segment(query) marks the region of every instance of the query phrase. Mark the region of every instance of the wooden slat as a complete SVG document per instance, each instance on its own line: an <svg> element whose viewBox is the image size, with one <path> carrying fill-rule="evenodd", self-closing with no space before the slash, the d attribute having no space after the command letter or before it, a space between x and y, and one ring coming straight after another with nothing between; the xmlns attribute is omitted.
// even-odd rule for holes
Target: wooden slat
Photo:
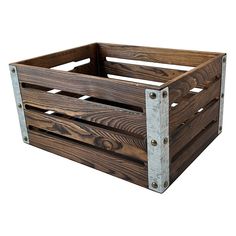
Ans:
<svg viewBox="0 0 236 236"><path fill-rule="evenodd" d="M109 44L99 43L100 60L106 57L114 57L127 59L138 60L163 63L168 64L172 64L188 66L197 66L202 63L220 54L219 53L205 52L196 51L180 50L173 49L157 48L147 47L135 46L123 45Z"/></svg>
<svg viewBox="0 0 236 236"><path fill-rule="evenodd" d="M47 115L43 113L31 111L25 111L27 125L35 127L48 131L73 139L89 144L93 145L100 148L116 152L143 161L147 161L146 149L146 145L143 139L139 139L123 134L111 131L101 128L68 119L61 117L57 117L53 115Z"/></svg>
<svg viewBox="0 0 236 236"><path fill-rule="evenodd" d="M58 52L34 58L31 59L18 62L17 64L22 64L34 66L49 68L53 67L67 63L74 61L74 62L88 58L92 58L91 62L97 55L97 45L95 44L90 44L88 45L87 45L71 49Z"/></svg>
<svg viewBox="0 0 236 236"><path fill-rule="evenodd" d="M175 160L170 166L170 172L171 182L172 182L177 179L184 170L200 155L202 151L204 151L207 146L217 137L218 133L218 122L217 122L212 125L199 134L195 139L191 141L183 151L179 154L178 159Z"/></svg>
<svg viewBox="0 0 236 236"><path fill-rule="evenodd" d="M78 118L99 124L122 130L129 133L144 137L146 133L145 115L142 113L120 108L87 101L71 97L64 96L59 94L53 94L42 91L28 89L26 88L22 88L22 98L24 104L45 110L51 110L59 113Z"/></svg>
<svg viewBox="0 0 236 236"><path fill-rule="evenodd" d="M91 66L90 63L85 64L80 66L75 67L74 69L70 70L70 72L79 73L91 75L97 75L93 73L93 70L91 70Z"/></svg>
<svg viewBox="0 0 236 236"><path fill-rule="evenodd" d="M192 70L187 72L184 74L177 77L161 86L160 89L162 89L166 87L169 87L169 100L171 104L180 98L188 94L191 89L198 87L208 87L211 83L217 79L219 79L221 75L221 57L216 58L218 59L213 59Z"/></svg>
<svg viewBox="0 0 236 236"><path fill-rule="evenodd" d="M159 86L147 85L125 81L121 81L113 79L106 78L89 75L80 74L62 71L57 71L49 69L35 67L22 65L17 65L18 74L20 82L28 83L46 87L58 89L63 91L76 93L113 101L132 105L145 108L145 88L158 89Z"/></svg>
<svg viewBox="0 0 236 236"><path fill-rule="evenodd" d="M104 74L112 74L122 76L130 77L139 79L156 81L161 82L165 82L175 77L184 73L185 73L185 71L170 69L153 67L149 66L134 65L125 63L118 63L106 61L103 62L104 68Z"/></svg>
<svg viewBox="0 0 236 236"><path fill-rule="evenodd" d="M205 106L210 102L215 99L219 98L220 92L220 80L218 80L212 84L209 88L200 92L200 93L189 98L187 98L181 101L178 106L175 107L170 110L169 122L170 128L170 133L172 133L176 127L177 128L182 123L187 120L194 116L195 113L201 108Z"/></svg>
<svg viewBox="0 0 236 236"><path fill-rule="evenodd" d="M218 120L219 112L219 100L213 104L212 105L196 115L194 119L182 126L175 134L171 135L170 144L170 158L173 159L176 154L186 145L209 124L213 121L217 121Z"/></svg>
<svg viewBox="0 0 236 236"><path fill-rule="evenodd" d="M37 147L64 157L88 166L112 175L147 188L147 170L146 166L113 155L98 149L79 144L79 143L55 137L49 134L45 134L33 131L29 131L29 136L30 144Z"/></svg>

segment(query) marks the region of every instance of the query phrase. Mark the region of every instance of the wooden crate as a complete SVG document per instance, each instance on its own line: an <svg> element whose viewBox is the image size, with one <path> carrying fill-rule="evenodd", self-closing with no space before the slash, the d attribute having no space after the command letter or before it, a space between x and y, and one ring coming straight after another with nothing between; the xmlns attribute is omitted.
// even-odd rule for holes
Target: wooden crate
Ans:
<svg viewBox="0 0 236 236"><path fill-rule="evenodd" d="M194 160L215 138L222 131L222 121L226 54L222 53L205 52L169 49L108 44L99 43L84 46L11 64L10 68L23 139L27 143L131 182L158 192L163 192Z"/></svg>

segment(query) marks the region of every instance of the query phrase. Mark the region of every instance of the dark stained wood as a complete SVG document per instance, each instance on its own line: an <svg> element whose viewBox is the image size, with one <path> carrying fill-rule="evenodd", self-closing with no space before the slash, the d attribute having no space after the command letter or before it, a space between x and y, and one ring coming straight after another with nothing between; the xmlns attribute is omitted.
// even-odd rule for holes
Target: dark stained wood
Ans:
<svg viewBox="0 0 236 236"><path fill-rule="evenodd" d="M104 61L103 64L103 72L105 75L108 74L112 74L122 76L130 77L139 79L155 81L164 83L169 80L174 78L186 72L187 71L176 70L172 69L160 68L155 67L147 66L134 65L125 63L118 63L106 61Z"/></svg>
<svg viewBox="0 0 236 236"><path fill-rule="evenodd" d="M212 106L207 107L201 112L196 115L195 115L194 119L191 120L184 125L179 128L175 133L171 135L170 144L170 159L173 159L178 152L183 148L197 135L206 127L212 122L218 120L219 112L219 100L217 101L210 105Z"/></svg>
<svg viewBox="0 0 236 236"><path fill-rule="evenodd" d="M202 151L204 151L207 146L218 136L218 122L213 123L211 126L201 132L195 139L191 141L181 153L179 153L178 158L174 160L174 161L170 166L170 176L171 182L172 182L177 179L188 166L200 155Z"/></svg>
<svg viewBox="0 0 236 236"><path fill-rule="evenodd" d="M137 184L144 187L147 187L147 167L138 163L124 159L101 150L83 145L67 140L61 138L55 137L51 135L33 131L29 131L30 144L45 150L67 158L80 163L104 172L123 179L130 182Z"/></svg>
<svg viewBox="0 0 236 236"><path fill-rule="evenodd" d="M197 66L218 55L221 53L203 52L197 51L179 50L173 49L157 48L147 47L135 46L125 45L109 44L99 43L98 46L99 46L100 60L106 57L114 57L128 59L162 63L168 64L172 64L188 66Z"/></svg>
<svg viewBox="0 0 236 236"><path fill-rule="evenodd" d="M184 99L175 107L170 110L169 118L170 132L171 133L180 125L187 120L192 118L197 111L205 106L210 102L215 99L218 99L220 94L220 80L218 80L212 84L208 89L202 91L196 95L193 96L189 98Z"/></svg>
<svg viewBox="0 0 236 236"><path fill-rule="evenodd" d="M138 139L134 137L104 129L102 128L93 126L88 124L84 124L78 121L74 121L61 117L57 117L53 115L49 115L42 113L33 111L29 111L25 111L27 125L35 127L58 134L62 136L68 137L85 143L93 145L100 148L116 152L143 161L147 161L146 149L146 145L143 139Z"/></svg>
<svg viewBox="0 0 236 236"><path fill-rule="evenodd" d="M22 65L17 65L19 78L21 83L22 82L62 90L68 92L76 93L90 96L113 101L132 105L145 108L145 88L158 89L158 86L148 85L106 78L89 75L73 73L69 72L61 71L57 71L49 69Z"/></svg>
<svg viewBox="0 0 236 236"><path fill-rule="evenodd" d="M188 94L191 89L198 87L203 87L201 86L207 87L214 81L220 78L221 72L221 57L218 57L211 60L192 70L185 73L185 74L181 75L170 81L161 86L160 89L162 89L165 87L169 87L169 98L170 104L174 102L178 99Z"/></svg>
<svg viewBox="0 0 236 236"><path fill-rule="evenodd" d="M121 131L122 130L127 133L143 137L145 137L146 133L146 125L145 116L143 113L115 107L78 99L73 97L69 97L58 94L53 94L42 91L24 88L22 88L22 95L24 104L30 106L38 108L45 110L50 110L54 111L58 113L64 114L84 120L114 128Z"/></svg>
<svg viewBox="0 0 236 236"><path fill-rule="evenodd" d="M93 59L95 59L97 55L96 50L97 52L97 44L95 44L97 43L91 44L80 47L62 51L34 58L31 59L18 62L17 64L22 64L26 65L42 67L49 68L57 66L71 62L74 62L88 58L90 58L92 63Z"/></svg>

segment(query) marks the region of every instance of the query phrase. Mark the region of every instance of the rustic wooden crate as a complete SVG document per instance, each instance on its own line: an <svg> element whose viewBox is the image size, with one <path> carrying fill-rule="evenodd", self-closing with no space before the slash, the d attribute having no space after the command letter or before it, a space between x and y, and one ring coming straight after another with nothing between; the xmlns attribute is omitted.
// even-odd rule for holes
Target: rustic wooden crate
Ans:
<svg viewBox="0 0 236 236"><path fill-rule="evenodd" d="M226 57L225 53L217 53L119 45L99 43L84 46L11 64L10 68L22 133L24 142L70 159L158 192L163 192L194 160L215 138L222 131L222 123L224 84ZM67 71L63 71L59 66L72 62L80 62Z"/></svg>

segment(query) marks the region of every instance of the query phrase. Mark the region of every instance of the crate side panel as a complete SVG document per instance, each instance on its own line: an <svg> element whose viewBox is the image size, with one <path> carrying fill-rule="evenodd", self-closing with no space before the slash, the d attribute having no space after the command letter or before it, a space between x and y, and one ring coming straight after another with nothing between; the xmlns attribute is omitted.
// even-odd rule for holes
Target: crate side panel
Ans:
<svg viewBox="0 0 236 236"><path fill-rule="evenodd" d="M99 43L100 60L106 57L114 57L127 59L140 60L154 62L170 64L182 65L187 66L197 66L202 63L203 63L212 58L216 57L219 53L212 53L193 51L181 50L171 49L157 48L137 46L121 45L111 44L107 44Z"/></svg>
<svg viewBox="0 0 236 236"><path fill-rule="evenodd" d="M146 145L144 139L140 139L124 134L91 125L82 123L78 121L74 121L68 118L60 117L53 114L51 115L47 114L37 111L31 111L25 110L26 117L26 121L28 126L35 127L47 131L85 143L95 146L99 148L111 151L128 156L131 158L139 160L144 162L147 161L146 149Z"/></svg>
<svg viewBox="0 0 236 236"><path fill-rule="evenodd" d="M65 139L55 137L49 134L46 134L34 131L29 131L30 143L32 145L53 153L80 163L104 172L144 187L147 187L147 171L146 167L140 164L127 160L117 157L97 149L81 145L77 143L72 142Z"/></svg>
<svg viewBox="0 0 236 236"><path fill-rule="evenodd" d="M123 81L99 77L73 73L69 72L56 71L48 69L28 66L18 65L19 76L21 82L62 90L68 92L76 93L90 96L117 102L128 104L140 107L145 107L145 88L156 88L156 86L146 85Z"/></svg>

